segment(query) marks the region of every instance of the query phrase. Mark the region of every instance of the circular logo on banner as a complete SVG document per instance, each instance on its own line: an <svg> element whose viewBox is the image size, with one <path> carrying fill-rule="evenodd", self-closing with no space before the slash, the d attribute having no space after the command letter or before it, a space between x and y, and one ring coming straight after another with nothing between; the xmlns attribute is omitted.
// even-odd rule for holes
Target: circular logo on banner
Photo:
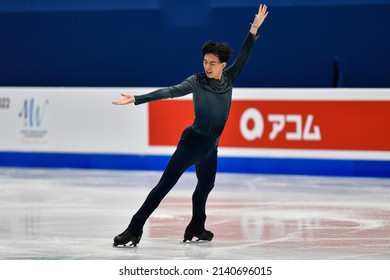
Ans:
<svg viewBox="0 0 390 280"><path fill-rule="evenodd" d="M262 115L260 111L254 108L248 108L242 115L240 119L240 131L244 138L249 141L252 141L256 139L260 139L262 137L264 130L264 121ZM254 124L249 127L250 122Z"/></svg>

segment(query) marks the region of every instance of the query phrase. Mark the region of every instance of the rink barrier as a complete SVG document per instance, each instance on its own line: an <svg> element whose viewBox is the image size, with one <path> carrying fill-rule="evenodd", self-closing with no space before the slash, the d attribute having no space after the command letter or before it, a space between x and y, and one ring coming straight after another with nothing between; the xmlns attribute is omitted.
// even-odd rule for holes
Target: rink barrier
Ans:
<svg viewBox="0 0 390 280"><path fill-rule="evenodd" d="M219 170L223 172L344 176L359 176L390 177L390 131L387 126L390 121L390 89L283 89L235 88L230 116L219 144ZM17 167L122 169L133 170L163 170L177 143L184 128L193 122L193 112L191 95L172 100L167 100L134 106L114 106L111 101L120 98L121 92L132 92L138 94L149 92L157 88L100 88L0 87L0 166Z"/></svg>

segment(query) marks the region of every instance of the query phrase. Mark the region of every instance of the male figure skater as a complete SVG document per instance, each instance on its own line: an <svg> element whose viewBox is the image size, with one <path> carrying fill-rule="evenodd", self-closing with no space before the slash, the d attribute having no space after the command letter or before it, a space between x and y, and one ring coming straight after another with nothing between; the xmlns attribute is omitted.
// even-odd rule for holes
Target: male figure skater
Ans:
<svg viewBox="0 0 390 280"><path fill-rule="evenodd" d="M249 31L234 63L229 67L225 69L232 52L228 45L224 43L208 42L204 44L202 48L204 72L192 75L181 83L170 87L162 88L144 95L122 94L122 99L113 102L113 104L122 105L133 103L137 105L152 101L182 96L192 93L195 113L195 119L192 125L184 129L176 150L169 161L158 184L153 188L140 208L133 216L129 225L126 230L114 238L114 246L130 244L135 246L140 242L145 222L166 195L173 187L182 175L190 166L195 165L196 174L198 181L192 197L192 218L185 230L183 243L196 237L200 240L212 241L214 235L211 231L205 230L206 213L205 209L208 196L214 185L217 168L217 151L218 143L228 117L232 96L232 89L235 82L248 59L255 42L258 38L257 31L268 14L266 5L260 5Z"/></svg>

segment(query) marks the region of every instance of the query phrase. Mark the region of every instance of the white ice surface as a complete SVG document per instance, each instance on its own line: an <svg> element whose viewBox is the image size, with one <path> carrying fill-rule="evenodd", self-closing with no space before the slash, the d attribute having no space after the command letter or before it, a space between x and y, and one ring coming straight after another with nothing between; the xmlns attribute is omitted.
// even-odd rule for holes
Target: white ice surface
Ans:
<svg viewBox="0 0 390 280"><path fill-rule="evenodd" d="M246 260L269 259L275 260L336 259L366 260L375 259L390 259L390 180L375 178L253 175L218 173L215 187L209 197L206 228L214 232L215 238L210 242L182 242L183 233L191 214L191 196L196 182L195 173L189 172L185 173L173 190L167 196L145 225L143 237L138 247L112 248L112 238L126 228L132 216L144 200L149 191L159 180L161 172L50 169L22 169L0 168L0 259L6 260L23 259L43 259L124 260L128 259L143 260L161 259L202 260Z"/></svg>

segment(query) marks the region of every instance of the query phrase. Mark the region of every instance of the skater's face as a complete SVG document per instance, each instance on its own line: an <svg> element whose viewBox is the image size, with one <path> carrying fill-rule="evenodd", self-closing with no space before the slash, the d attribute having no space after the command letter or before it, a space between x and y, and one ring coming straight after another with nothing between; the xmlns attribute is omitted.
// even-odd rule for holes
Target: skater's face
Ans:
<svg viewBox="0 0 390 280"><path fill-rule="evenodd" d="M223 69L225 68L226 64L226 62L222 63L216 55L209 53L211 54L205 54L204 57L203 64L205 72L208 78L219 79L217 80L221 79Z"/></svg>

